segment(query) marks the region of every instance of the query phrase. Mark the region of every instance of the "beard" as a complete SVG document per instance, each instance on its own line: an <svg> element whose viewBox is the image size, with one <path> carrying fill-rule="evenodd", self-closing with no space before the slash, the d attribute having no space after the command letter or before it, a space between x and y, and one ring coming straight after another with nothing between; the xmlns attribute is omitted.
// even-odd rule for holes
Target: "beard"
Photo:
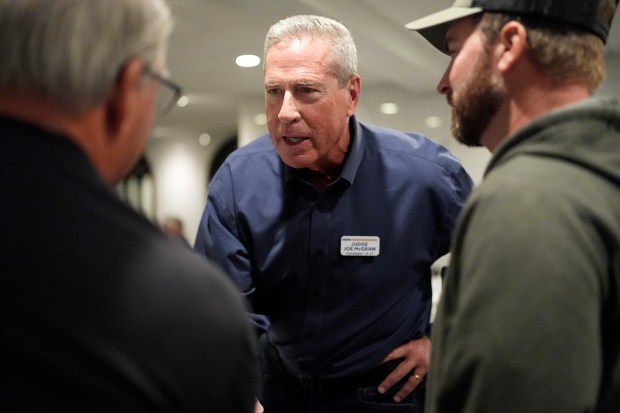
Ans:
<svg viewBox="0 0 620 413"><path fill-rule="evenodd" d="M462 85L458 93L450 92L447 97L449 103L452 107L452 133L457 140L467 146L476 147L482 146L481 141L482 135L499 109L506 95L506 91L504 87L493 75L490 68L491 62L490 51L486 50L476 64L471 76Z"/></svg>

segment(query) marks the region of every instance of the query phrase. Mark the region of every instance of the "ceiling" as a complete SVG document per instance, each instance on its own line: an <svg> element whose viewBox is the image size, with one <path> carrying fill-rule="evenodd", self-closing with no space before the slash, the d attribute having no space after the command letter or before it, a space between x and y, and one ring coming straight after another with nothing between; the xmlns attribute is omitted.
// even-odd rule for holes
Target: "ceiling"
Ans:
<svg viewBox="0 0 620 413"><path fill-rule="evenodd" d="M172 78L182 86L191 103L185 108L177 108L166 117L158 121L155 137L174 135L196 136L207 132L215 139L223 139L236 134L238 105L247 99L262 99L262 64L253 68L240 68L235 65L235 58L242 54L254 54L262 57L264 36L271 25L281 19L296 14L319 14L339 20L352 31L358 49L359 67L363 88L385 88L411 94L412 100L417 96L434 94L435 86L447 63L447 58L436 51L416 33L405 30L404 25L409 21L452 5L453 0L168 0L177 21L171 40L168 63ZM611 33L608 48L609 56L620 56L620 24L616 24Z"/></svg>

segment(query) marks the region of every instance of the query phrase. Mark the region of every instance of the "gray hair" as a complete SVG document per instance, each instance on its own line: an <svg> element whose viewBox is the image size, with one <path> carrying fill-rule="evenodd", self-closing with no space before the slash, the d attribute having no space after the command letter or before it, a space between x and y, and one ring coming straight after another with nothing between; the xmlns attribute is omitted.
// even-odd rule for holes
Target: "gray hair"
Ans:
<svg viewBox="0 0 620 413"><path fill-rule="evenodd" d="M331 69L338 81L340 87L345 87L347 83L357 72L357 50L350 31L342 24L334 20L325 17L312 15L297 15L282 20L271 26L266 36L264 46L264 58L266 58L269 49L276 44L285 41L307 37L319 38L329 40L332 46L332 54Z"/></svg>
<svg viewBox="0 0 620 413"><path fill-rule="evenodd" d="M168 39L173 25L172 16L165 0L0 0L0 90L33 90L46 94L49 98L74 110L84 110L104 102L113 88L119 72L130 58L140 58L149 66L164 66Z"/></svg>

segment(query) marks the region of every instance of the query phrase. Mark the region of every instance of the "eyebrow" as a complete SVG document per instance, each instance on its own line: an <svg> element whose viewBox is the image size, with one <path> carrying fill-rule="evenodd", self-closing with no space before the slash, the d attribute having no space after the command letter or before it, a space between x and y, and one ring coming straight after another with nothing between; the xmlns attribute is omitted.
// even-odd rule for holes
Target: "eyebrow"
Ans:
<svg viewBox="0 0 620 413"><path fill-rule="evenodd" d="M292 82L293 85L297 87L302 86L300 87L315 86L320 86L320 83L314 81L308 80L299 80L301 81ZM268 88L279 87L283 84L280 82L266 82L263 87Z"/></svg>
<svg viewBox="0 0 620 413"><path fill-rule="evenodd" d="M295 83L299 86L314 86L318 85L318 83L313 81L305 80L303 80Z"/></svg>

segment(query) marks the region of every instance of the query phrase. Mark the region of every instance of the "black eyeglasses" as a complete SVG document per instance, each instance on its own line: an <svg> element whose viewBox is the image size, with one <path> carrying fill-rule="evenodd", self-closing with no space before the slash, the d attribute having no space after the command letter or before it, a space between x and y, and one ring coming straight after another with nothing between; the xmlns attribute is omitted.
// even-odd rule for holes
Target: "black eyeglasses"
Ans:
<svg viewBox="0 0 620 413"><path fill-rule="evenodd" d="M182 95L182 90L180 86L173 81L154 71L147 66L143 72L160 82L160 86L157 91L156 104L157 116L159 117L164 116L169 113L172 108L177 102Z"/></svg>

